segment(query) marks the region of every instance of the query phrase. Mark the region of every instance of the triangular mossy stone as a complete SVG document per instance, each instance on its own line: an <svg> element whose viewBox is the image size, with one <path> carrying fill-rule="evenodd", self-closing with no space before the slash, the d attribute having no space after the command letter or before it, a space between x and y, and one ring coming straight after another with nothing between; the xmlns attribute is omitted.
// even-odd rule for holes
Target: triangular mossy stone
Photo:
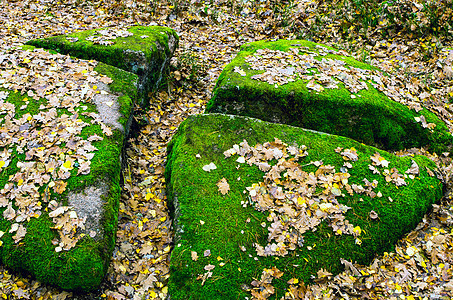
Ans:
<svg viewBox="0 0 453 300"><path fill-rule="evenodd" d="M121 154L130 121L133 104L137 97L136 83L138 79L136 75L103 63L92 61L83 61L59 54L52 54L40 48L29 51L13 50L2 54L0 98L0 259L2 264L14 271L24 272L43 282L70 290L93 290L99 286L106 273L115 244L120 192Z"/></svg>
<svg viewBox="0 0 453 300"><path fill-rule="evenodd" d="M65 54L84 59L90 59L102 62L139 75L139 80L138 89L144 100L140 104L145 104L147 93L157 88L162 78L165 69L168 65L169 61L178 45L179 38L174 30L166 27L158 26L135 26L130 28L114 27L82 31L70 34L38 39L27 42L28 45L54 50L60 53Z"/></svg>
<svg viewBox="0 0 453 300"><path fill-rule="evenodd" d="M432 174L436 164L424 156L400 157L344 137L316 132L286 125L270 123L247 117L216 114L204 114L190 117L182 123L168 147L168 159L166 169L167 194L174 215L175 245L170 262L169 292L172 300L183 299L243 299L250 296L251 283L255 279L259 280L264 269L278 268L284 276L271 282L281 296L287 288L287 281L293 278L306 282L321 269L337 275L342 269L340 259L365 264L369 264L376 254L391 250L396 241L416 226L431 205L442 197L442 183ZM283 244L278 244L277 239L267 240L271 232L275 237L280 238ZM323 220L319 225L315 220Z"/></svg>
<svg viewBox="0 0 453 300"><path fill-rule="evenodd" d="M432 151L445 151L452 143L452 138L446 125L434 114L426 109L417 112L391 99L374 87L382 84L380 76L385 76L369 65L355 60L329 47L303 40L280 40L274 42L262 41L250 43L242 46L236 58L223 70L206 110L209 113L224 113L254 117L271 122L291 125L349 137L369 145L388 150L399 150L412 147L428 147Z"/></svg>

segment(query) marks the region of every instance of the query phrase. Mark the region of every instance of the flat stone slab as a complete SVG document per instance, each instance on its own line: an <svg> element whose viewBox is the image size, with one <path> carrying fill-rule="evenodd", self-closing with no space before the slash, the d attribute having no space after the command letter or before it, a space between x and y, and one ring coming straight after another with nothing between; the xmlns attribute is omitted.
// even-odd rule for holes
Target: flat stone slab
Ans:
<svg viewBox="0 0 453 300"><path fill-rule="evenodd" d="M393 100L401 97L396 90L386 90L382 79L384 75L375 68L346 56L344 52L323 45L301 40L281 40L274 42L261 41L243 45L237 56L224 70L219 78L211 99L205 112L234 114L253 117L272 122L286 124L349 137L364 143L388 150L399 150L412 147L427 147L432 151L438 152L445 151L452 143L452 138L445 123L434 114L416 103L409 103L413 109Z"/></svg>
<svg viewBox="0 0 453 300"><path fill-rule="evenodd" d="M137 98L137 75L100 62L82 60L59 54L52 54L41 49L11 50L0 55L0 262L14 271L25 272L43 282L71 290L92 290L98 287L105 275L115 243L120 192L121 154L130 121L133 103Z"/></svg>
<svg viewBox="0 0 453 300"><path fill-rule="evenodd" d="M430 206L442 197L442 184L434 174L435 164L424 156L400 157L345 137L326 134L287 125L270 123L247 117L217 114L204 114L190 117L182 123L168 147L168 160L166 168L167 195L174 215L175 245L170 262L169 293L172 299L243 299L252 293L255 297L269 295L270 285L275 286L277 296L281 296L291 285L297 286L297 282L309 282L313 278L339 273L347 262L370 263L376 254L391 250L396 241L417 225Z"/></svg>
<svg viewBox="0 0 453 300"><path fill-rule="evenodd" d="M136 74L139 76L138 90L144 96L140 104L146 105L147 93L157 88L162 79L163 72L167 66L178 44L179 38L174 30L166 27L156 26L136 26L128 28L116 27L95 29L78 32L70 34L51 37L29 41L27 44L47 49L51 49L63 54L68 54L72 56L84 59L95 60L105 63Z"/></svg>

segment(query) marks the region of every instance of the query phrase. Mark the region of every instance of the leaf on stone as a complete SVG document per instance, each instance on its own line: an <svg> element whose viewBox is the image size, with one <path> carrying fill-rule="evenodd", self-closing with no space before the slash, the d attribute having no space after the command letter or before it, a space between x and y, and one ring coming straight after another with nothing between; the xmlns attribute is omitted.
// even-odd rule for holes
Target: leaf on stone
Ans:
<svg viewBox="0 0 453 300"><path fill-rule="evenodd" d="M351 149L345 149L341 154L345 160L349 160L356 161L358 160L358 156L355 148L352 147Z"/></svg>
<svg viewBox="0 0 453 300"><path fill-rule="evenodd" d="M326 270L322 268L317 272L317 277L319 278L323 278L329 276L330 276L333 274L331 273Z"/></svg>
<svg viewBox="0 0 453 300"><path fill-rule="evenodd" d="M355 276L359 276L361 275L356 267L350 262L342 258L340 258L340 262L345 265L345 267L351 271L352 271L353 275Z"/></svg>
<svg viewBox="0 0 453 300"><path fill-rule="evenodd" d="M377 166L388 167L389 163L385 158L380 155L381 154L377 152L372 156L370 157L373 164L373 165Z"/></svg>
<svg viewBox="0 0 453 300"><path fill-rule="evenodd" d="M68 206L61 206L54 210L49 213L49 217L57 217L65 213L69 208Z"/></svg>
<svg viewBox="0 0 453 300"><path fill-rule="evenodd" d="M66 191L67 182L60 180L58 181L56 181L54 186L53 189L56 193L61 194Z"/></svg>
<svg viewBox="0 0 453 300"><path fill-rule="evenodd" d="M16 236L15 234L12 238L14 239L15 243L17 243L22 240L25 235L26 235L27 231L25 227L21 224L20 224L16 232Z"/></svg>
<svg viewBox="0 0 453 300"><path fill-rule="evenodd" d="M222 178L217 184L219 191L224 195L228 193L230 189L230 187L228 183L225 178Z"/></svg>
<svg viewBox="0 0 453 300"><path fill-rule="evenodd" d="M109 84L113 82L114 81L110 78L106 76L102 76L104 77L100 78L100 81L104 83L105 84Z"/></svg>
<svg viewBox="0 0 453 300"><path fill-rule="evenodd" d="M417 163L413 160L412 159L412 163L410 167L405 173L407 174L411 174L418 175L419 173L419 167Z"/></svg>
<svg viewBox="0 0 453 300"><path fill-rule="evenodd" d="M16 211L12 208L12 204L10 203L9 203L7 208L6 209L3 213L3 217L8 220L10 220L14 219L16 215Z"/></svg>
<svg viewBox="0 0 453 300"><path fill-rule="evenodd" d="M212 161L210 164L203 166L203 168L202 169L207 172L211 172L210 171L218 168L216 166Z"/></svg>
<svg viewBox="0 0 453 300"><path fill-rule="evenodd" d="M246 76L246 75L245 71L241 69L242 68L236 66L234 69L234 72L238 73L242 76Z"/></svg>
<svg viewBox="0 0 453 300"><path fill-rule="evenodd" d="M205 266L204 269L204 270L209 271L213 270L215 267L215 265L213 265L209 264Z"/></svg>
<svg viewBox="0 0 453 300"><path fill-rule="evenodd" d="M373 220L378 218L378 214L373 210L371 211L370 211L369 215L372 220L373 218Z"/></svg>

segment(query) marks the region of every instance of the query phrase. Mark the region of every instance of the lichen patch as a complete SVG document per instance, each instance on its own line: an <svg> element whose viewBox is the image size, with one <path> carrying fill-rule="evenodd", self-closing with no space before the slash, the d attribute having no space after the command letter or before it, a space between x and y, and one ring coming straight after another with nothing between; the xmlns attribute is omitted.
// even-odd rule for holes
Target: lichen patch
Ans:
<svg viewBox="0 0 453 300"><path fill-rule="evenodd" d="M103 199L106 199L108 195L109 189L106 183L99 181L97 184L86 187L84 190L78 193L70 192L68 196L68 204L77 214L81 218L85 219L85 226L83 233L87 234L96 240L102 239L104 230L100 223L103 212L103 206L105 202Z"/></svg>

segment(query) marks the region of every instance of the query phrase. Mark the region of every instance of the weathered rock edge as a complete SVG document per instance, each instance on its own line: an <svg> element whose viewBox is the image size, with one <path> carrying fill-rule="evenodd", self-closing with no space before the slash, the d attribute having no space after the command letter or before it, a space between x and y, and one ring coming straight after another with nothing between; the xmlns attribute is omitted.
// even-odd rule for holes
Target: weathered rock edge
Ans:
<svg viewBox="0 0 453 300"><path fill-rule="evenodd" d="M417 113L404 105L390 99L383 93L378 91L368 82L369 89L358 92L353 100L350 92L340 83L340 89L326 89L319 93L306 88L307 80L300 80L276 87L266 82L251 79L252 76L263 72L253 70L245 60L247 56L252 55L259 49L265 49L287 51L291 48L299 48L308 47L309 51L319 52L315 46L322 46L332 51L336 49L316 43L300 40L281 40L274 42L260 41L243 45L237 56L223 71L218 80L211 99L206 108L206 113L221 113L234 114L258 118L266 121L291 125L349 137L361 142L387 150L399 150L412 147L428 147L430 151L439 153L447 150L452 144L453 139L445 123L438 118L435 114L426 109ZM344 61L348 65L363 69L377 69L371 66L348 57L340 55L329 54L318 59L327 58ZM414 120L423 115L428 123L433 123L437 126L431 131ZM241 69L246 73L241 75L233 70L237 68Z"/></svg>
<svg viewBox="0 0 453 300"><path fill-rule="evenodd" d="M250 295L247 291L253 278L260 278L263 269L275 266L284 273L282 278L273 281L272 285L276 287L279 295L283 294L287 287L286 282L293 277L306 282L322 268L337 275L343 268L339 258L368 265L377 253L389 252L397 240L417 225L430 206L442 196L442 183L436 178L428 175L426 168L435 169L435 164L424 156L398 157L373 147L362 144L348 138L316 132L286 125L270 123L247 117L216 114L205 114L190 117L182 123L168 146L168 159L166 169L167 194L173 216L175 232L175 248L171 255L169 285L169 293L172 300L183 299L239 299ZM242 207L241 201L246 200L245 187L262 180L263 172L244 163L237 170L238 163L233 159L225 159L223 152L246 139L251 146L268 141L273 141L275 136L290 145L307 145L309 154L308 161L323 160L324 164L332 164L338 171L344 161L334 150L338 146L357 149L359 159L350 170L350 183L364 184L359 178L375 179L379 181L378 189L384 196L372 198L362 195L339 197L340 202L353 208L345 216L353 225L362 227L361 246L355 244L353 236L347 235L338 236L325 224L320 225L317 231L304 233L305 246L312 246L312 250L303 247L284 257L260 257L256 260L257 255L253 247L253 242L267 243L267 229L261 226L268 216L249 207ZM369 159L377 151L403 174L410 166L413 158L421 168L419 177L408 181L408 185L399 187L387 184L383 176L374 174L368 169ZM223 197L215 184L224 177L230 185L230 191ZM209 264L214 265L213 274L203 283L196 277L207 273L204 267ZM218 168L206 173L201 167L213 162ZM376 221L368 216L372 209L380 216ZM191 251L197 252L198 260L194 261L191 256ZM210 250L210 256L203 255L206 250ZM245 246L246 252L241 251L240 246Z"/></svg>
<svg viewBox="0 0 453 300"><path fill-rule="evenodd" d="M96 60L139 75L138 89L140 96L139 103L142 107L148 105L148 93L157 89L163 78L163 76L170 60L179 43L179 38L176 32L172 29L160 26L135 26L127 29L134 35L126 37L120 37L114 40L114 45L105 45L95 44L86 38L105 28L83 31L70 34L51 37L41 39L31 40L27 44L42 48L54 50L60 53L69 55L83 59ZM73 43L70 39L79 39Z"/></svg>
<svg viewBox="0 0 453 300"><path fill-rule="evenodd" d="M121 157L132 113L133 103L138 98L136 87L138 79L136 75L99 62L94 70L113 79L112 83L108 85L98 82L99 89L110 93L106 95L99 94L95 96L93 104L101 115L103 122L111 127L113 135L109 137L103 135L99 126L91 124L91 130L104 137L103 141L94 142L93 145L98 148L92 160L91 171L89 175L74 175L67 180L68 184L65 192L61 195L51 194L52 199L64 204L73 206L79 217L87 217L86 226L84 232L85 236L69 251L56 252L52 240L57 237L56 232L50 228L55 226L47 212L42 214L38 219L32 218L27 225L27 233L24 238L19 244L15 244L12 238L13 234L8 233L11 223L3 218L3 212L5 208L0 209L0 230L6 232L2 238L3 244L0 248L0 256L2 264L13 270L31 275L43 283L54 285L66 290L83 291L95 290L101 283L107 271L115 244L120 194ZM6 173L0 174L0 184L8 182L6 168ZM95 237L90 237L90 232L96 232ZM114 103L106 106L105 101Z"/></svg>

